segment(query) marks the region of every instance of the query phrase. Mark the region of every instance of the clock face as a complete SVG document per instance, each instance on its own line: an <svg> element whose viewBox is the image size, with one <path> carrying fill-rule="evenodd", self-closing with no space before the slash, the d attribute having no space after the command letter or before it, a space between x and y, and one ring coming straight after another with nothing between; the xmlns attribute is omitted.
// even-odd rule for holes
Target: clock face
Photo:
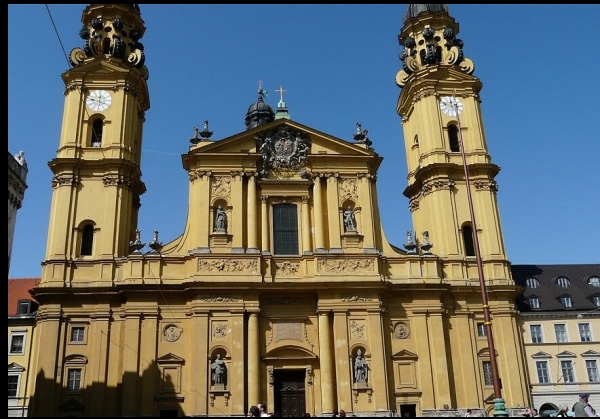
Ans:
<svg viewBox="0 0 600 419"><path fill-rule="evenodd" d="M443 113L449 116L453 117L458 115L462 112L463 108L463 104L458 98L451 96L446 96L441 99L440 103L440 107Z"/></svg>
<svg viewBox="0 0 600 419"><path fill-rule="evenodd" d="M92 110L97 112L106 110L110 106L112 99L110 93L104 90L92 90L89 94L86 100L87 106Z"/></svg>

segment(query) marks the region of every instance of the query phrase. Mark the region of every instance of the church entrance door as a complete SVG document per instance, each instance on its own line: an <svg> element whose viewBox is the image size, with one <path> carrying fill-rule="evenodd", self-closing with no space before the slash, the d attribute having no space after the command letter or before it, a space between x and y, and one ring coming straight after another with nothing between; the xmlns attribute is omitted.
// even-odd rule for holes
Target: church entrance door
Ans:
<svg viewBox="0 0 600 419"><path fill-rule="evenodd" d="M305 389L305 370L276 370L274 373L274 381L275 395L274 412L280 413L282 417L301 417L306 412Z"/></svg>

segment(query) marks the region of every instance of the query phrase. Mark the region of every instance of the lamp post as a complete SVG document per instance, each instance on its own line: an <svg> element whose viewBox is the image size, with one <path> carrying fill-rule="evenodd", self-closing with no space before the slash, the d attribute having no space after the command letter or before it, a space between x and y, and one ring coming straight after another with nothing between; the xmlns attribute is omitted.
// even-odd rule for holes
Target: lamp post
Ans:
<svg viewBox="0 0 600 419"><path fill-rule="evenodd" d="M449 116L455 116L457 120L458 137L464 172L472 230L475 251L481 292L482 304L488 347L490 354L490 363L492 375L494 396L494 417L509 417L505 406L505 402L502 397L501 386L494 343L490 311L479 243L478 237L476 220L465 153L460 120L460 114L463 110L463 106L460 100L453 95L442 98L440 105L442 111Z"/></svg>

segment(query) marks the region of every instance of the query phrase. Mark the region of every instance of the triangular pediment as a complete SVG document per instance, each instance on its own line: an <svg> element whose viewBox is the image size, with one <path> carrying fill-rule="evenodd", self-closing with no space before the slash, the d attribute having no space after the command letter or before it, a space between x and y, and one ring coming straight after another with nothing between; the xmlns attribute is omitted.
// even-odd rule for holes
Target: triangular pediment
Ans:
<svg viewBox="0 0 600 419"><path fill-rule="evenodd" d="M407 350L402 350L392 355L393 360L394 359L410 359L414 360L418 359L418 355Z"/></svg>
<svg viewBox="0 0 600 419"><path fill-rule="evenodd" d="M563 351L556 355L557 357L562 358L575 358L576 356L573 352L567 351Z"/></svg>
<svg viewBox="0 0 600 419"><path fill-rule="evenodd" d="M297 346L291 345L287 345L282 347L276 348L268 352L265 357L264 360L275 359L281 360L288 359L313 359L317 358L316 354L304 348Z"/></svg>
<svg viewBox="0 0 600 419"><path fill-rule="evenodd" d="M220 140L212 141L203 141L199 143L197 147L192 147L191 152L201 154L226 153L261 153L257 148L256 137L271 131L277 131L278 127L282 126L287 126L292 131L298 131L308 136L312 142L311 147L310 154L320 155L324 154L341 155L372 156L376 154L373 150L367 150L364 146L332 136L297 122L285 119L281 119L234 135Z"/></svg>
<svg viewBox="0 0 600 419"><path fill-rule="evenodd" d="M159 364L178 363L185 363L184 359L178 356L171 353L162 356L157 359L157 363Z"/></svg>
<svg viewBox="0 0 600 419"><path fill-rule="evenodd" d="M582 357L596 357L600 356L600 353L596 351L592 350L589 350L582 353L581 354Z"/></svg>
<svg viewBox="0 0 600 419"><path fill-rule="evenodd" d="M8 370L12 372L20 372L24 371L24 367L14 362L8 364Z"/></svg>
<svg viewBox="0 0 600 419"><path fill-rule="evenodd" d="M67 401L59 405L60 410L74 411L77 410L82 410L86 407L83 404L74 399L70 399Z"/></svg>
<svg viewBox="0 0 600 419"><path fill-rule="evenodd" d="M551 358L551 355L545 352L541 351L538 352L532 355L532 358Z"/></svg>

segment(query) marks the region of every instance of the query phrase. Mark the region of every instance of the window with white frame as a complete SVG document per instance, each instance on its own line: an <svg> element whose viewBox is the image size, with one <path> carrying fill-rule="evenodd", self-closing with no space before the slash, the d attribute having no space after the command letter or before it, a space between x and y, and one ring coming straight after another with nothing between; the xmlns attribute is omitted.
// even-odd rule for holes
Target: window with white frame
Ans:
<svg viewBox="0 0 600 419"><path fill-rule="evenodd" d="M569 360L561 360L560 362L563 381L563 382L568 383L576 382L575 381L573 367L573 361Z"/></svg>
<svg viewBox="0 0 600 419"><path fill-rule="evenodd" d="M600 277L596 276L592 276L588 278L588 285L596 287L600 287Z"/></svg>
<svg viewBox="0 0 600 419"><path fill-rule="evenodd" d="M535 278L527 278L526 281L526 286L530 288L537 288L539 285L539 281Z"/></svg>
<svg viewBox="0 0 600 419"><path fill-rule="evenodd" d="M82 368L68 368L68 381L67 390L71 392L77 392L81 390Z"/></svg>
<svg viewBox="0 0 600 419"><path fill-rule="evenodd" d="M75 343L84 343L85 341L85 327L83 326L71 326L70 342Z"/></svg>
<svg viewBox="0 0 600 419"><path fill-rule="evenodd" d="M542 326L540 325L530 325L530 330L532 343L543 343L542 330Z"/></svg>
<svg viewBox="0 0 600 419"><path fill-rule="evenodd" d="M555 324L554 327L556 339L556 342L561 343L569 342L568 341L567 332L565 324Z"/></svg>
<svg viewBox="0 0 600 419"><path fill-rule="evenodd" d="M558 277L555 282L557 286L563 287L567 288L570 284L570 282L568 278L564 277Z"/></svg>
<svg viewBox="0 0 600 419"><path fill-rule="evenodd" d="M595 360L586 360L585 363L589 381L592 382L598 382L600 381L600 377L598 372L597 361Z"/></svg>
<svg viewBox="0 0 600 419"><path fill-rule="evenodd" d="M545 361L536 361L536 368L538 377L538 381L540 384L545 383L549 383L550 381L549 371L548 366L548 361L543 360Z"/></svg>
<svg viewBox="0 0 600 419"><path fill-rule="evenodd" d="M572 308L572 300L570 296L566 295L560 297L560 302L563 307L568 308Z"/></svg>
<svg viewBox="0 0 600 419"><path fill-rule="evenodd" d="M528 299L530 307L534 309L536 309L540 308L540 304L539 299L537 296L530 296Z"/></svg>
<svg viewBox="0 0 600 419"><path fill-rule="evenodd" d="M596 296L592 296L592 300L593 304L597 307L600 307L600 296L598 295L594 295Z"/></svg>
<svg viewBox="0 0 600 419"><path fill-rule="evenodd" d="M9 374L8 377L8 398L14 398L18 397L20 375L13 375Z"/></svg>
<svg viewBox="0 0 600 419"><path fill-rule="evenodd" d="M578 325L580 337L581 342L590 342L591 340L591 335L590 324L588 323L579 323Z"/></svg>
<svg viewBox="0 0 600 419"><path fill-rule="evenodd" d="M478 337L487 337L487 328L485 324L486 323L481 322L479 323L477 323L477 331Z"/></svg>
<svg viewBox="0 0 600 419"><path fill-rule="evenodd" d="M19 332L15 333L11 333L10 341L9 354L13 355L24 354L25 340L25 332Z"/></svg>
<svg viewBox="0 0 600 419"><path fill-rule="evenodd" d="M493 384L493 379L491 362L489 361L483 361L482 364L483 371L484 381L485 386L492 386Z"/></svg>

